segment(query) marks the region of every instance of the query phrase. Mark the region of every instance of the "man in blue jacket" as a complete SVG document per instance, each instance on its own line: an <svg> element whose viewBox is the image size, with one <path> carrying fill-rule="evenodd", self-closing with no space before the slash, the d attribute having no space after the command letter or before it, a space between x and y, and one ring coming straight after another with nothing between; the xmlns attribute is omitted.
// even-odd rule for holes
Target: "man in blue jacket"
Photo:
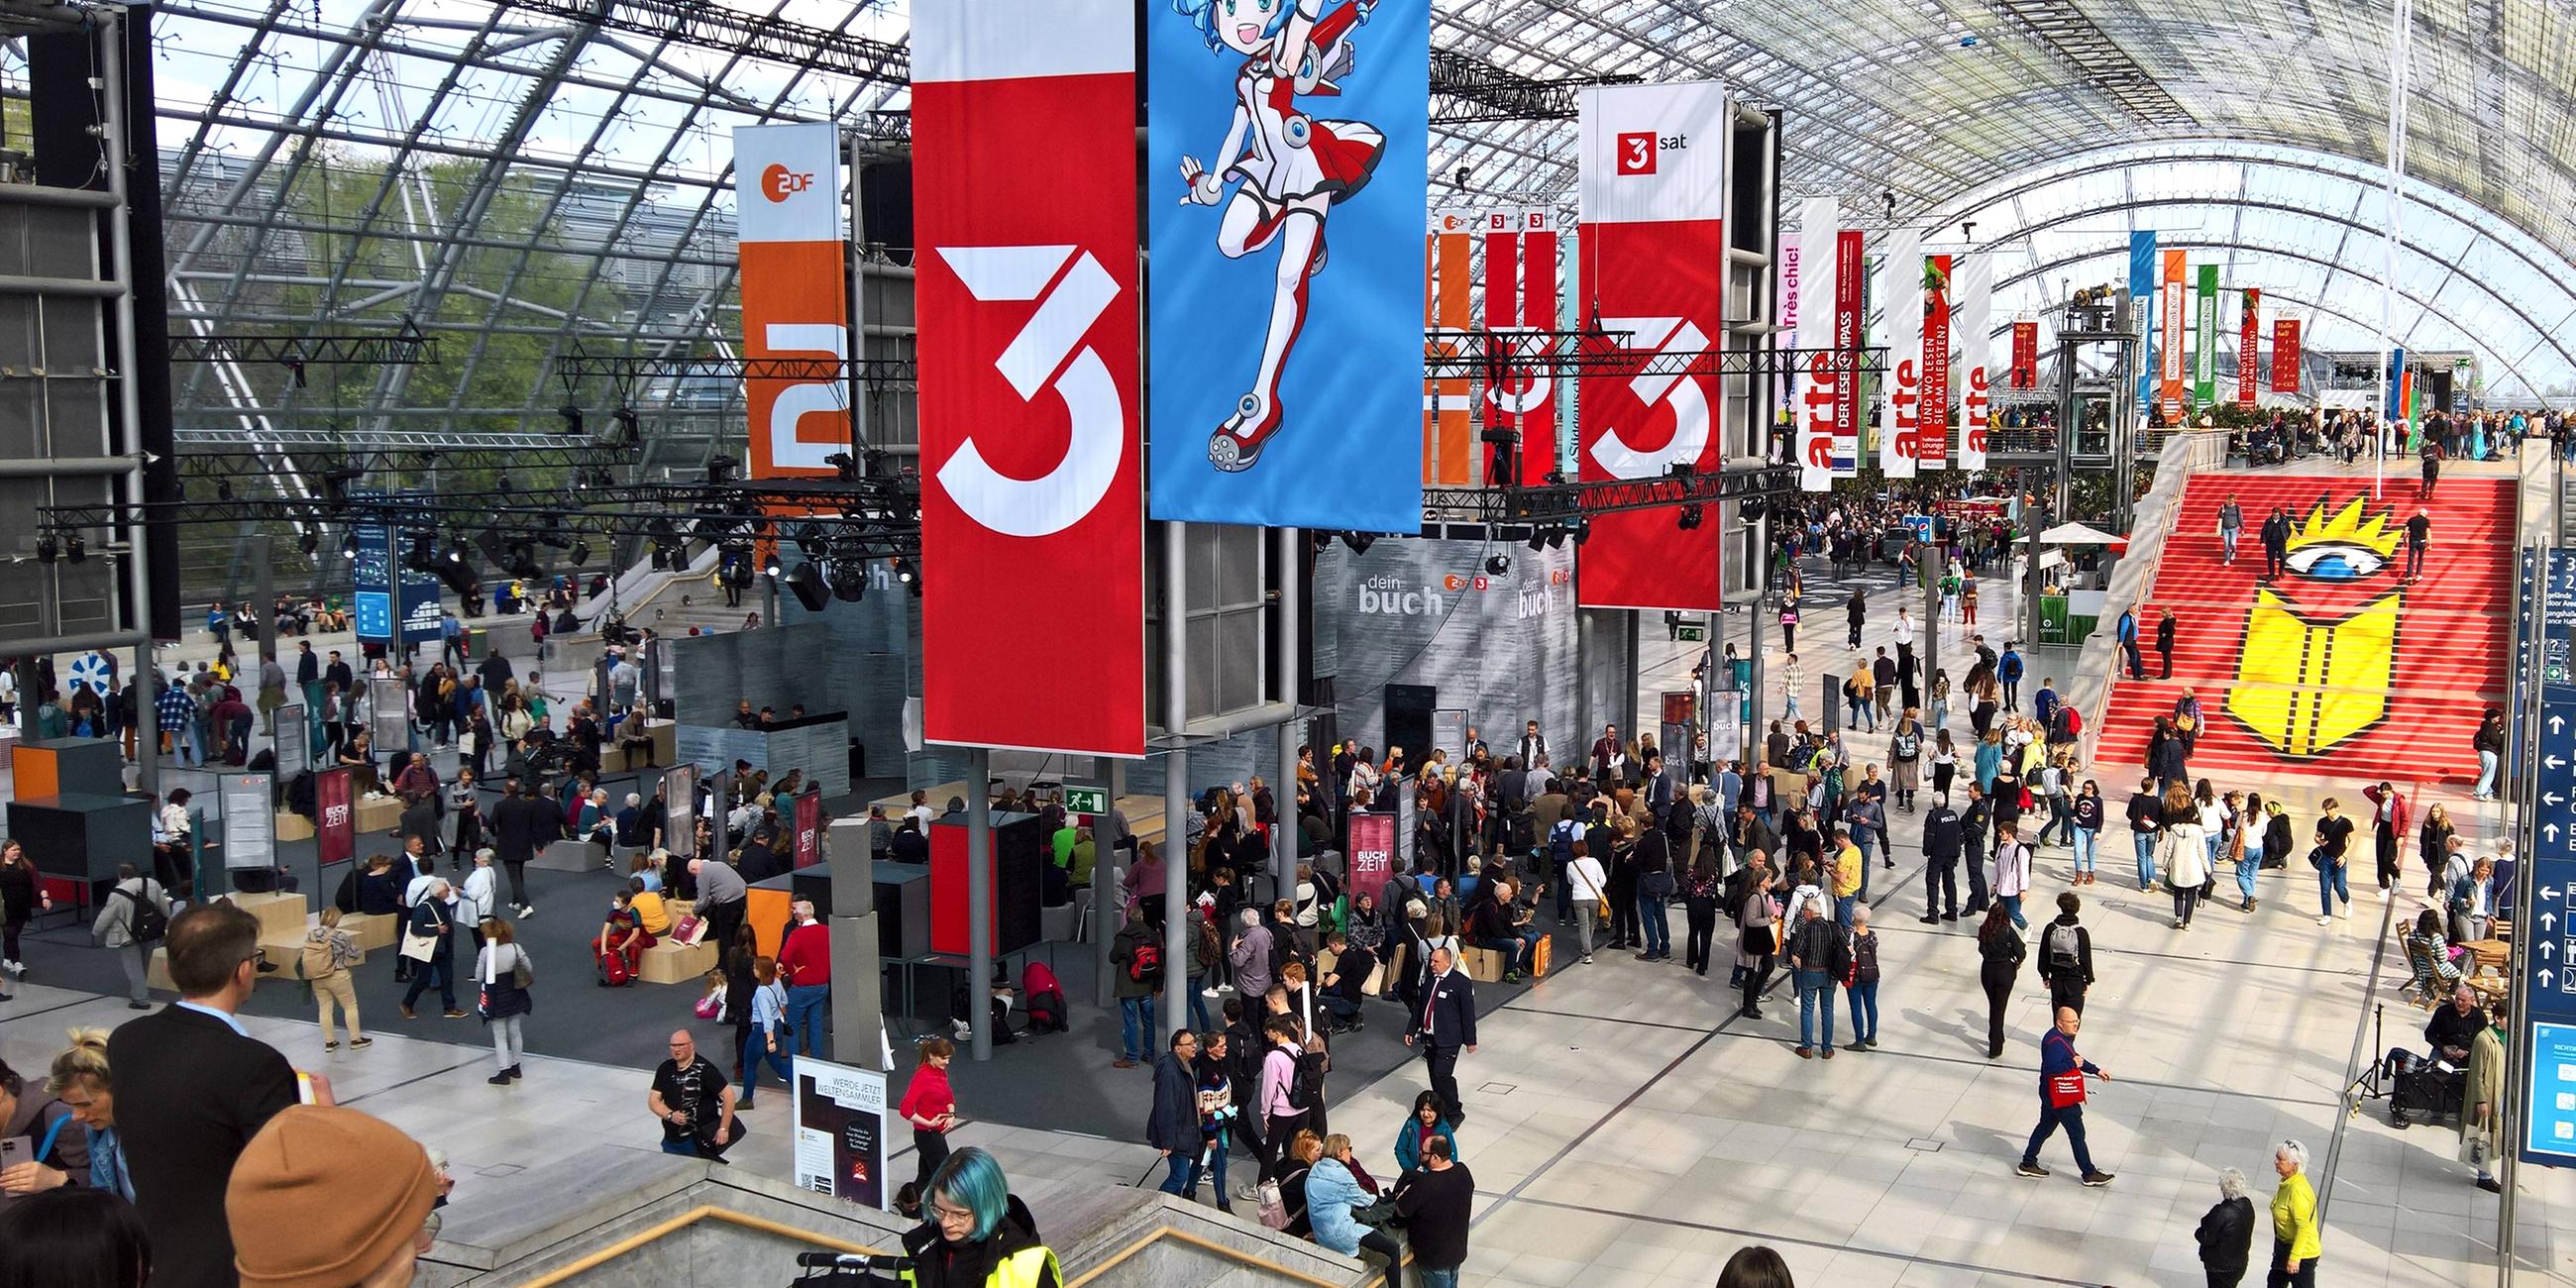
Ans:
<svg viewBox="0 0 2576 1288"><path fill-rule="evenodd" d="M1147 1140L1169 1164L1167 1178L1159 1187L1164 1192L1178 1196L1188 1196L1190 1177L1203 1145L1196 1099L1196 1079L1193 1067L1199 1045L1195 1034L1186 1028L1174 1031L1168 1052L1155 1062L1155 1087L1152 1108L1147 1125Z"/></svg>
<svg viewBox="0 0 2576 1288"><path fill-rule="evenodd" d="M2116 622L2116 641L2124 652L2129 679L2144 679L2144 665L2139 643L2138 627L2134 609L2125 609Z"/></svg>
<svg viewBox="0 0 2576 1288"><path fill-rule="evenodd" d="M2080 1028L2080 1016L2071 1007L2059 1007L2055 1026L2043 1038L2040 1078L2041 1118L2027 1145L2016 1171L2026 1177L2047 1177L2050 1173L2037 1162L2038 1150L2063 1125L2086 1187L2100 1187L2109 1184L2115 1177L2096 1168L2088 1151L2082 1118L2083 1078L2087 1075L2109 1081L2111 1076L2078 1054L2072 1043Z"/></svg>

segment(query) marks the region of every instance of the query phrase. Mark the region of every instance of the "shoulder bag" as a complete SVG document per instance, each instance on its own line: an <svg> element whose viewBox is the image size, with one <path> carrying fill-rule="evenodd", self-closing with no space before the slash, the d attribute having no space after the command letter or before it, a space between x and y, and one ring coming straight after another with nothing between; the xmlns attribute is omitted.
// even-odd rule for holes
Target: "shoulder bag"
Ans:
<svg viewBox="0 0 2576 1288"><path fill-rule="evenodd" d="M407 930L403 937L399 952L399 956L427 963L435 956L438 936L411 932Z"/></svg>

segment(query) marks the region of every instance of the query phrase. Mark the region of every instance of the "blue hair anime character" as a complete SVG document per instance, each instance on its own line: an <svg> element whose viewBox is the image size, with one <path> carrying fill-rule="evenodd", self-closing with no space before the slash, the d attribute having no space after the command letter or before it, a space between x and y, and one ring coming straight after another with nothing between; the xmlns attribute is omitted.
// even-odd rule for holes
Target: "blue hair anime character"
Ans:
<svg viewBox="0 0 2576 1288"><path fill-rule="evenodd" d="M1385 151L1384 133L1366 122L1313 118L1300 108L1299 99L1335 96L1352 65L1352 36L1374 9L1374 0L1346 0L1326 10L1327 0L1172 0L1176 11L1193 22L1212 49L1242 55L1231 121L1213 169L1187 154L1181 159L1182 203L1223 208L1217 233L1218 251L1231 260L1277 248L1267 328L1252 387L1210 437L1209 461L1222 472L1250 469L1283 420L1278 395L1281 375L1306 319L1310 282L1325 265L1325 229L1331 208L1363 189Z"/></svg>

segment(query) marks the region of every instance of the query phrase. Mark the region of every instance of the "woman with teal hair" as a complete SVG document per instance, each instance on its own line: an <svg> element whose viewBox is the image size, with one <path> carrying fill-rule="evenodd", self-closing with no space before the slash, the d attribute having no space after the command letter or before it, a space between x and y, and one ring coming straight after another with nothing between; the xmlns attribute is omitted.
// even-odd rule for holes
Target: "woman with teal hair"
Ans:
<svg viewBox="0 0 2576 1288"><path fill-rule="evenodd" d="M909 1263L903 1279L915 1288L1061 1288L1063 1280L1055 1254L1039 1242L1032 1214L1010 1190L1002 1168L989 1152L971 1146L952 1153L932 1176L924 1199L926 1221L903 1237Z"/></svg>

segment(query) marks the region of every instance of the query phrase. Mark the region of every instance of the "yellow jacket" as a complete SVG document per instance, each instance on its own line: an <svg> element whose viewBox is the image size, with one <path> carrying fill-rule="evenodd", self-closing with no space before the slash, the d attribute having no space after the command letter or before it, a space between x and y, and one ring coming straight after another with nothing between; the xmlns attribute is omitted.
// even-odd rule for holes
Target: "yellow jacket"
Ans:
<svg viewBox="0 0 2576 1288"><path fill-rule="evenodd" d="M2316 1197L2312 1186L2304 1172L2297 1172L2282 1180L2277 1189L2270 1208L2276 1240L2289 1244L2289 1256L2301 1262L2321 1255L2320 1233L2316 1212Z"/></svg>

